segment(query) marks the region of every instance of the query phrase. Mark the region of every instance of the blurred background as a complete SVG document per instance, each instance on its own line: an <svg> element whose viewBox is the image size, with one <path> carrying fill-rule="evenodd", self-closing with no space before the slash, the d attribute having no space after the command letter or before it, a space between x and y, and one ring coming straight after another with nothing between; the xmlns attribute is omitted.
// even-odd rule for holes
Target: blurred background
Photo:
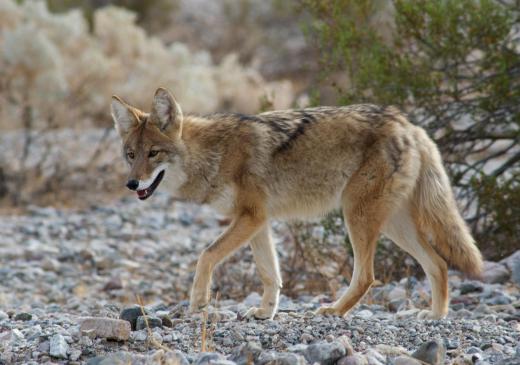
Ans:
<svg viewBox="0 0 520 365"><path fill-rule="evenodd" d="M87 209L94 204L107 205L127 194L123 186L125 170L109 113L110 95L117 94L131 104L147 110L156 87L163 86L173 91L185 112L201 114L223 111L255 113L267 110L322 105L342 105L365 102L396 105L408 113L412 122L424 127L440 147L462 211L487 259L498 260L520 248L520 0L327 0L149 0L64 0L30 1L0 0L0 212L4 215L29 214L32 206L51 206L57 209ZM285 276L296 282L300 272L315 278L319 290L323 279L350 275L349 247L339 214L334 214L320 222L290 224L287 228L293 242ZM406 257L383 241L378 254L380 277L390 279L417 268L412 260L405 259L406 265L394 265L394 259Z"/></svg>

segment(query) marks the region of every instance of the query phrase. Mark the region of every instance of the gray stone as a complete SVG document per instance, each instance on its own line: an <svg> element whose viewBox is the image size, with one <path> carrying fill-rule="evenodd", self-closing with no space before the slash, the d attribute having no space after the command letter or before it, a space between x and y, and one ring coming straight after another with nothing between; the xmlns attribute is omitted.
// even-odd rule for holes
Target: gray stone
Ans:
<svg viewBox="0 0 520 365"><path fill-rule="evenodd" d="M162 327L162 320L159 318L154 316L150 316L147 315L145 320L144 315L137 318L136 326L136 330L140 330L148 328L146 327L153 328L158 328Z"/></svg>
<svg viewBox="0 0 520 365"><path fill-rule="evenodd" d="M446 349L443 343L439 341L433 340L422 344L411 356L417 359L432 365L443 365L446 355Z"/></svg>
<svg viewBox="0 0 520 365"><path fill-rule="evenodd" d="M517 264L520 259L520 250L517 250L517 251L505 258L500 261L499 263L504 265L511 271L513 271L513 267Z"/></svg>
<svg viewBox="0 0 520 365"><path fill-rule="evenodd" d="M394 359L394 365L423 365L423 363L415 358L403 355L400 356Z"/></svg>
<svg viewBox="0 0 520 365"><path fill-rule="evenodd" d="M183 352L179 350L172 350L174 351L169 351L164 354L164 363L167 364L185 365L189 365L189 362Z"/></svg>
<svg viewBox="0 0 520 365"><path fill-rule="evenodd" d="M518 285L520 285L520 255L517 255L517 256L513 261L511 265L511 274L512 272L511 278L514 283ZM517 251L517 253L520 253L520 251Z"/></svg>
<svg viewBox="0 0 520 365"><path fill-rule="evenodd" d="M132 333L132 339L135 341L144 341L146 340L148 336L146 330L140 330Z"/></svg>
<svg viewBox="0 0 520 365"><path fill-rule="evenodd" d="M308 364L305 358L301 355L293 353L287 352L282 353L270 352L263 352L258 359L258 365L304 365Z"/></svg>
<svg viewBox="0 0 520 365"><path fill-rule="evenodd" d="M127 352L122 351L105 356L97 356L88 360L86 365L104 365L125 364L133 364L137 362L135 361L137 357Z"/></svg>
<svg viewBox="0 0 520 365"><path fill-rule="evenodd" d="M18 313L14 316L14 320L21 321L30 321L32 318L32 314L30 313L25 312L22 312Z"/></svg>
<svg viewBox="0 0 520 365"><path fill-rule="evenodd" d="M389 301L404 299L408 298L407 297L407 293L405 289L399 286L395 286L388 294L387 297Z"/></svg>
<svg viewBox="0 0 520 365"><path fill-rule="evenodd" d="M484 269L481 277L483 281L490 284L494 284L498 283L502 284L509 280L510 277L510 273L506 266L502 264L488 261L484 261Z"/></svg>
<svg viewBox="0 0 520 365"><path fill-rule="evenodd" d="M4 320L9 318L8 314L0 310L0 320Z"/></svg>
<svg viewBox="0 0 520 365"><path fill-rule="evenodd" d="M341 343L337 342L333 342L329 343L325 342L320 342L308 346L303 353L303 355L308 362L312 364L317 363L325 365L331 365L346 354L345 347Z"/></svg>
<svg viewBox="0 0 520 365"><path fill-rule="evenodd" d="M138 317L142 316L142 311L140 306L138 305L133 305L135 306L128 307L123 309L120 314L119 318L127 321L131 324L131 328L132 330L136 330L136 325Z"/></svg>
<svg viewBox="0 0 520 365"><path fill-rule="evenodd" d="M69 348L69 346L63 336L59 334L56 334L51 337L50 342L49 354L53 357L67 359L67 352Z"/></svg>
<svg viewBox="0 0 520 365"><path fill-rule="evenodd" d="M211 352L208 352L204 353L200 353L198 357L196 359L194 364L197 365L211 365L215 363L215 361L222 360L226 360L224 356L218 353Z"/></svg>
<svg viewBox="0 0 520 365"><path fill-rule="evenodd" d="M368 319L372 317L373 316L373 312L367 309L366 310L362 310L356 313L354 316L360 318L364 319Z"/></svg>
<svg viewBox="0 0 520 365"><path fill-rule="evenodd" d="M87 317L82 319L80 330L81 333L85 333L92 334L97 337L122 341L126 341L130 337L131 327L129 322L124 320L100 317Z"/></svg>
<svg viewBox="0 0 520 365"><path fill-rule="evenodd" d="M474 292L482 292L483 290L483 284L477 281L465 281L460 285L459 289L462 295Z"/></svg>
<svg viewBox="0 0 520 365"><path fill-rule="evenodd" d="M354 349L352 345L349 337L345 335L341 335L343 336L338 337L335 341L341 344L344 348L347 356L352 355L355 353Z"/></svg>
<svg viewBox="0 0 520 365"><path fill-rule="evenodd" d="M363 355L359 354L352 354L354 355L345 356L338 360L337 365L368 365L368 361L367 360Z"/></svg>
<svg viewBox="0 0 520 365"><path fill-rule="evenodd" d="M254 342L250 342L243 344L233 351L233 353L230 357L230 359L240 365L247 365L253 363L255 363L259 356L262 351L261 345Z"/></svg>

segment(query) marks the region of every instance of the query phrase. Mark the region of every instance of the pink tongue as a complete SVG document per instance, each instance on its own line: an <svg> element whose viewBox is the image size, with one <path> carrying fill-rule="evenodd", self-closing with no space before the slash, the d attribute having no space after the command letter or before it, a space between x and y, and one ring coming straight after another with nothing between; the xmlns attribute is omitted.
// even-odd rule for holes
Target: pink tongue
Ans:
<svg viewBox="0 0 520 365"><path fill-rule="evenodd" d="M138 190L137 193L138 197L142 197L146 196L147 193L147 189L143 189L145 190Z"/></svg>

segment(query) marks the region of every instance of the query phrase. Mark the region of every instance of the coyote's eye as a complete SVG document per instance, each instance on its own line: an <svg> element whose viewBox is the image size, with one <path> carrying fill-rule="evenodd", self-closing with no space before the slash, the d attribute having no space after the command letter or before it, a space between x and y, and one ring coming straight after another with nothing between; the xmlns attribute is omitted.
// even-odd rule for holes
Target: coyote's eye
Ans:
<svg viewBox="0 0 520 365"><path fill-rule="evenodd" d="M130 151L126 153L128 154L127 155L128 159L133 160L135 157L134 152Z"/></svg>
<svg viewBox="0 0 520 365"><path fill-rule="evenodd" d="M157 154L160 152L157 150L150 150L148 157L151 158L157 156Z"/></svg>

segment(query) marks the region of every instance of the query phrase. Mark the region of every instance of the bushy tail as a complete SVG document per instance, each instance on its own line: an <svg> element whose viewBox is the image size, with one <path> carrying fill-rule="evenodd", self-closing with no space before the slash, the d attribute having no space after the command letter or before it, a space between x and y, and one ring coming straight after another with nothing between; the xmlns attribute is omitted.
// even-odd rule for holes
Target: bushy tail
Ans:
<svg viewBox="0 0 520 365"><path fill-rule="evenodd" d="M421 153L421 168L414 195L414 201L420 230L430 235L436 250L447 262L468 275L478 277L481 273L483 264L481 254L465 222L458 211L448 177L444 169L439 151L435 145L422 129L418 129L418 143Z"/></svg>

